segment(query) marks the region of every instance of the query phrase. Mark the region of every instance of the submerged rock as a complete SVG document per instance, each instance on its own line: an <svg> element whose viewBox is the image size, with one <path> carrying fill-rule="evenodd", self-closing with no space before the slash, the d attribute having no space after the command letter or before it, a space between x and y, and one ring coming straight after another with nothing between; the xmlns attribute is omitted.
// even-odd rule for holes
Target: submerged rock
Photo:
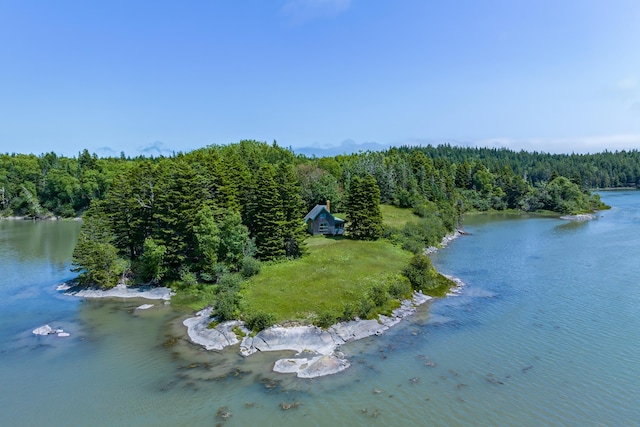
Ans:
<svg viewBox="0 0 640 427"><path fill-rule="evenodd" d="M575 215L565 215L560 217L560 219L576 221L587 221L595 219L597 217L593 214L577 214Z"/></svg>
<svg viewBox="0 0 640 427"><path fill-rule="evenodd" d="M36 335L42 335L42 336L57 333L48 325L44 325L33 330L32 333Z"/></svg>
<svg viewBox="0 0 640 427"><path fill-rule="evenodd" d="M49 325L44 325L33 330L32 333L35 335L45 336L48 335L56 335L59 337L68 337L71 335L62 329L54 329Z"/></svg>
<svg viewBox="0 0 640 427"><path fill-rule="evenodd" d="M144 304L139 306L135 309L140 310L146 310L151 308L155 306L152 304Z"/></svg>

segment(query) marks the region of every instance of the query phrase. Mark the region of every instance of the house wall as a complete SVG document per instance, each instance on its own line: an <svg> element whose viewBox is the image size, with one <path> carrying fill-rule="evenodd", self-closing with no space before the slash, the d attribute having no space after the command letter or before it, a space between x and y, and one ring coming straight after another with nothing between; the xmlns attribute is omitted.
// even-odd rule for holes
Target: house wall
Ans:
<svg viewBox="0 0 640 427"><path fill-rule="evenodd" d="M329 212L323 211L318 215L314 221L310 220L307 221L307 231L313 235L324 234L332 235L337 234L344 234L344 228L339 228L336 234L336 222L334 217ZM325 231L320 231L320 227L321 223L327 223L327 227Z"/></svg>

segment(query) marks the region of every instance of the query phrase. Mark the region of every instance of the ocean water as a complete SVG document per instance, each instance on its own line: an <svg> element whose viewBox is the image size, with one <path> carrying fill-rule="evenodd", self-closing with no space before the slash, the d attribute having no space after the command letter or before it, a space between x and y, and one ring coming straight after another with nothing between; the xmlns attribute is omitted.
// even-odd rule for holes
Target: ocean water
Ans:
<svg viewBox="0 0 640 427"><path fill-rule="evenodd" d="M268 353L242 358L234 348L221 352L208 352L188 342L181 321L190 314L155 301L152 310L135 310L144 300L86 300L60 295L55 285L73 277L69 262L79 225L72 222L0 221L0 426L238 426L252 424L285 426L388 425L479 426L638 426L640 381L640 191L602 192L602 199L614 208L599 213L597 220L577 223L557 219L514 216L478 216L465 219L464 228L468 233L431 257L438 269L467 283L456 295L423 305L416 315L382 335L343 346L353 365L342 373L309 381L271 372L271 365L282 354ZM31 330L46 323L72 333L68 338L33 336Z"/></svg>

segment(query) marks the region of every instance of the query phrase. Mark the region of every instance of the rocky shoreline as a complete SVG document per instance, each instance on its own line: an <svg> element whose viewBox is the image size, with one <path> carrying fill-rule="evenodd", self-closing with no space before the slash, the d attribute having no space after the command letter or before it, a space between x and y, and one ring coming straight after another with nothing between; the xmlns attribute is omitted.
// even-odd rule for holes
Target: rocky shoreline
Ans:
<svg viewBox="0 0 640 427"><path fill-rule="evenodd" d="M266 329L252 336L241 321L222 322L214 328L208 327L212 320L210 316L212 309L208 308L197 313L195 317L189 318L184 321L190 340L208 350L221 350L226 347L240 343L240 353L245 357L260 351L296 351L295 356L279 359L275 364L273 370L280 373L294 373L301 378L312 378L337 373L349 367L350 363L339 349L342 344L375 335L379 335L398 323L404 318L414 313L418 306L433 298L416 292L411 300L405 300L389 317L381 315L378 319L341 322L324 329L314 326L300 326L290 327L274 326ZM235 332L239 328L245 335L240 342Z"/></svg>
<svg viewBox="0 0 640 427"><path fill-rule="evenodd" d="M91 298L140 298L154 300L160 300L169 301L173 293L170 288L148 286L128 287L122 283L108 290L104 290L97 288L89 288L63 283L57 287L57 291L62 291L65 295L78 297Z"/></svg>
<svg viewBox="0 0 640 427"><path fill-rule="evenodd" d="M272 370L281 373L294 373L301 378L313 378L338 373L348 368L350 363L340 349L343 344L375 335L380 335L403 319L415 313L418 307L433 298L415 291L411 299L402 301L401 306L393 311L391 316L380 315L377 319L340 322L326 329L314 326L301 326L285 327L276 325L253 335L240 320L221 323L212 328L211 307L205 308L183 322L190 340L208 350L221 350L227 347L239 344L240 352L245 357L260 351L293 351L297 353L293 356L277 360ZM166 305L173 294L170 288L149 286L129 287L121 284L111 289L105 290L76 286L63 283L56 288L66 295L87 298L142 298L154 300L164 300ZM461 229L443 238L440 246L427 248L424 253L430 254L443 247L459 236L465 234ZM448 277L456 283L456 289L463 285L462 281L453 277ZM152 304L143 304L139 309L150 309ZM449 295L456 294L454 289ZM51 333L48 329L44 335Z"/></svg>

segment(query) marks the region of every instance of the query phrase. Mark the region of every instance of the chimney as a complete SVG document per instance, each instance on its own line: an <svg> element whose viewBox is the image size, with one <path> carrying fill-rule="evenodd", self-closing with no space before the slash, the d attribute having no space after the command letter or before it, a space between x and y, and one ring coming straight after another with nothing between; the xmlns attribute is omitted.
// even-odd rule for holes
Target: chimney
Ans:
<svg viewBox="0 0 640 427"><path fill-rule="evenodd" d="M327 200L326 203L326 208L329 213L331 212L330 207L330 200Z"/></svg>

